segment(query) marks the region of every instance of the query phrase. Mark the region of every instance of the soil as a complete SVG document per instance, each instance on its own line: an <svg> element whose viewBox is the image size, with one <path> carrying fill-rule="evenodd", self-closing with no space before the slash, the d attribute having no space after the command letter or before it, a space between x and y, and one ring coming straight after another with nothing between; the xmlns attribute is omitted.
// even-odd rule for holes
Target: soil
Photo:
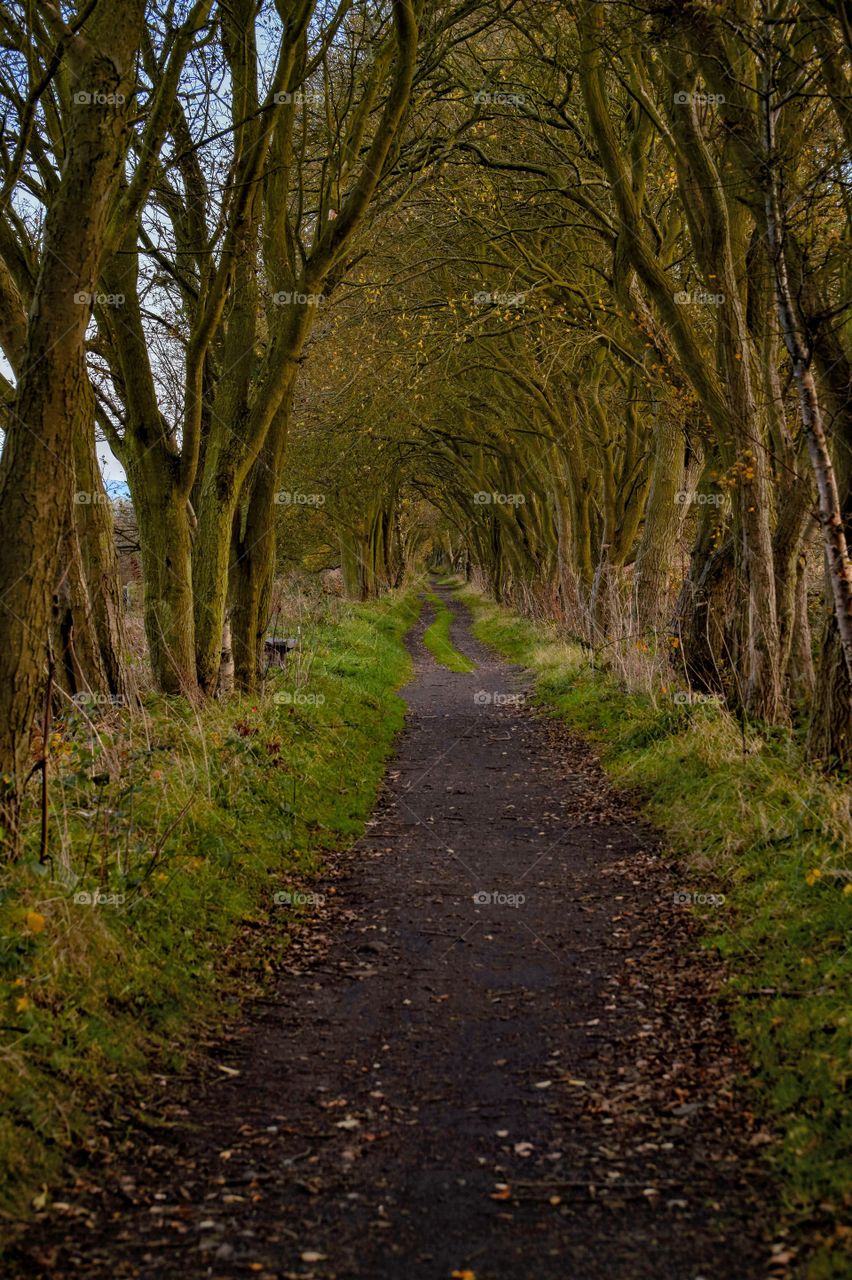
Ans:
<svg viewBox="0 0 852 1280"><path fill-rule="evenodd" d="M461 608L450 598L453 643L479 665L470 676L439 668L421 644L430 606L410 638L416 676L403 692L410 714L367 835L310 888L324 899L308 912L269 991L186 1079L171 1080L110 1164L84 1168L76 1185L25 1229L5 1274L46 1278L273 1277L351 1280L750 1280L771 1275L769 1233L776 1196L760 1159L766 1135L751 1115L719 988L722 975L677 892L687 888L651 833L607 783L590 747L532 709L524 676L475 643Z"/></svg>

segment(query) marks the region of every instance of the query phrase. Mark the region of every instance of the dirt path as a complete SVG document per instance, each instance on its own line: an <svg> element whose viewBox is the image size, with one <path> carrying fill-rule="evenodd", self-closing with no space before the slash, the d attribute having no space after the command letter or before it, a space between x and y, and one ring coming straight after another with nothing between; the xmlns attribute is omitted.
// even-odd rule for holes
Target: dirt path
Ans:
<svg viewBox="0 0 852 1280"><path fill-rule="evenodd" d="M412 641L417 677L405 691L410 717L373 826L341 870L335 892L266 1003L247 1012L245 1027L216 1053L217 1062L239 1075L212 1069L188 1095L162 1102L169 1129L137 1133L123 1169L110 1169L107 1186L29 1229L19 1274L34 1277L291 1277L348 1280L449 1280L455 1272L490 1280L745 1280L769 1275L763 1225L770 1193L758 1166L758 1142L731 1081L737 1065L713 991L717 976L698 943L650 837L609 790L589 750L504 696L521 692L520 676L475 644L462 617L454 621L453 643L480 665L470 676L438 669L420 642L429 609ZM329 935L329 946L318 947L312 931Z"/></svg>

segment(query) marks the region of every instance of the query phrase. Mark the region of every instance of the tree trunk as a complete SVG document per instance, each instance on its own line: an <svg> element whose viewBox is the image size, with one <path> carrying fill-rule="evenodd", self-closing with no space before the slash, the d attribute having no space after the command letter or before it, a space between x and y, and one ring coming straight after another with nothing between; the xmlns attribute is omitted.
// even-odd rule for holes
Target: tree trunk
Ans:
<svg viewBox="0 0 852 1280"><path fill-rule="evenodd" d="M52 646L56 664L54 677L56 685L74 699L79 695L91 695L91 700L108 699L110 692L95 628L92 604L81 552L78 523L73 509L61 543L60 577L55 594L52 615Z"/></svg>
<svg viewBox="0 0 852 1280"><path fill-rule="evenodd" d="M341 557L341 568L344 590L346 597L351 600L363 600L363 579L362 560L360 552L360 541L355 532L344 526L340 530L339 534Z"/></svg>
<svg viewBox="0 0 852 1280"><path fill-rule="evenodd" d="M94 423L94 399L90 382L87 387L85 416L75 437L75 516L84 577L87 584L91 608L91 624L108 695L125 704L130 705L137 697L135 683L126 663L127 648L119 568L112 507L104 488L95 450ZM81 493L91 500L79 501Z"/></svg>
<svg viewBox="0 0 852 1280"><path fill-rule="evenodd" d="M86 393L83 354L92 296L97 287L109 210L122 172L127 140L125 104L130 101L133 58L143 32L144 0L127 0L119 16L113 8L97 10L66 52L75 87L60 185L48 211L43 235L43 256L28 321L27 344L0 466L0 596L2 600L0 654L0 812L5 839L14 848L18 846L20 808L29 758L31 730L39 699L52 599L59 580L61 545L55 531L69 528L72 520L73 432Z"/></svg>
<svg viewBox="0 0 852 1280"><path fill-rule="evenodd" d="M56 660L56 684L72 696L88 692L100 698L123 702L129 698L128 678L124 662L125 645L118 566L111 507L102 482L95 452L94 421L94 396L85 361L85 354L81 351L79 372L80 386L79 416L74 424L73 468L73 502L70 522L63 534L60 564L61 578L53 604L53 649Z"/></svg>
<svg viewBox="0 0 852 1280"><path fill-rule="evenodd" d="M734 543L730 536L720 543L715 535L715 518L706 506L701 515L697 539L692 553L689 574L682 587L675 614L675 623L690 684L701 691L727 694L736 691L732 683L730 644L730 631L734 608L735 588Z"/></svg>
<svg viewBox="0 0 852 1280"><path fill-rule="evenodd" d="M238 687L247 690L253 689L262 668L264 638L267 625L276 557L276 500L285 453L295 376L290 384L250 477L248 499L243 528L236 541L236 555L232 570L233 589L232 628L235 677Z"/></svg>
<svg viewBox="0 0 852 1280"><path fill-rule="evenodd" d="M144 621L152 670L157 687L167 693L195 697L195 661L191 535L187 504L168 476L163 476L159 451L152 451L137 461L128 461L127 475L138 526L144 589Z"/></svg>
<svg viewBox="0 0 852 1280"><path fill-rule="evenodd" d="M852 714L848 697L849 683L845 656L838 632L836 616L833 611L826 621L820 643L821 658L812 707L807 746L809 757L821 762L829 769L848 770L852 765Z"/></svg>
<svg viewBox="0 0 852 1280"><path fill-rule="evenodd" d="M781 329L790 358L799 401L801 419L816 484L829 593L834 609L835 633L829 633L824 651L827 657L835 637L844 658L845 689L839 671L830 672L830 690L843 704L829 715L829 720L840 723L841 733L837 743L839 756L848 755L848 734L843 727L852 715L852 568L846 536L846 523L831 455L824 428L821 405L811 364L811 356L793 299L785 251L785 215L780 196L780 161L775 138L775 57L772 32L767 25L763 48L763 92L761 96L764 157L766 222L770 256L774 269L776 299Z"/></svg>
<svg viewBox="0 0 852 1280"><path fill-rule="evenodd" d="M787 669L790 702L795 705L811 706L816 688L816 680L813 658L811 629L809 621L806 570L807 564L805 554L800 554L797 562L795 600L795 621L793 629L793 637Z"/></svg>
<svg viewBox="0 0 852 1280"><path fill-rule="evenodd" d="M653 476L641 541L636 555L633 584L635 625L638 631L656 630L664 625L673 605L669 589L673 568L673 560L680 528L680 509L691 494L683 493L685 438L680 424L668 414L658 415L655 436L655 454Z"/></svg>
<svg viewBox="0 0 852 1280"><path fill-rule="evenodd" d="M104 280L110 292L124 298L117 324L106 322L110 335L115 380L121 385L126 421L120 457L126 473L137 524L144 586L144 615L150 662L155 685L164 692L196 697L193 608L192 598L190 510L181 480L181 457L174 438L160 410L140 304L139 265L135 226L129 226L120 249L104 264Z"/></svg>

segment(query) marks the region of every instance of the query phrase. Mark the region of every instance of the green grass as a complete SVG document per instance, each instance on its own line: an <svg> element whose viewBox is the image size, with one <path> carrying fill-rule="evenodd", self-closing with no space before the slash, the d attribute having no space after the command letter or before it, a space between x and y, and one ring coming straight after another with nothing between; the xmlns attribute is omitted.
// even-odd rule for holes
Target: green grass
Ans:
<svg viewBox="0 0 852 1280"><path fill-rule="evenodd" d="M455 648L450 639L450 629L452 621L452 612L436 593L426 592L426 599L435 607L436 617L432 624L427 628L423 636L423 642L438 663L456 673L470 673L477 669L475 664Z"/></svg>
<svg viewBox="0 0 852 1280"><path fill-rule="evenodd" d="M274 896L306 885L321 868L324 852L351 843L365 827L405 706L395 691L408 677L411 663L402 641L420 606L406 594L368 605L328 604L326 616L303 628L302 647L257 697L222 700L195 714L184 703L160 697L149 699L143 717L116 712L97 725L97 735L79 712L58 723L51 743L51 867L39 867L36 854L37 821L33 813L26 857L0 879L0 1097L0 1207L7 1212L24 1212L38 1188L58 1178L68 1151L102 1144L95 1122L110 1109L124 1116L145 1073L179 1066L193 1037L221 1022L270 971L286 945L292 912ZM99 891L118 900L90 906L75 899Z"/></svg>
<svg viewBox="0 0 852 1280"><path fill-rule="evenodd" d="M646 815L665 837L682 870L685 889L726 895L724 909L704 909L705 940L724 955L735 1030L751 1061L754 1104L781 1135L770 1151L792 1220L809 1224L821 1243L806 1274L812 1280L851 1274L833 1226L849 1193L850 1124L847 1090L850 1066L850 955L848 943L852 896L848 857L852 841L849 786L833 783L810 768L789 734L749 732L744 755L739 726L717 704L685 705L662 686L653 694L629 694L609 672L591 669L581 649L560 642L552 629L520 618L466 591L460 594L474 612L476 637L537 675L537 697L542 707L597 743L604 766L616 783L639 790Z"/></svg>

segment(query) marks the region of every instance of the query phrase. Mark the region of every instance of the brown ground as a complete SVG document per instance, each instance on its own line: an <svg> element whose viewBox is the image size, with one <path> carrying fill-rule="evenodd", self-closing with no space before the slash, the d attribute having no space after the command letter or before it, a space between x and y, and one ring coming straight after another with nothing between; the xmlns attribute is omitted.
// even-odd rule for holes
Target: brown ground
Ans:
<svg viewBox="0 0 852 1280"><path fill-rule="evenodd" d="M358 1280L548 1280L749 1280L767 1276L772 1193L759 1164L760 1141L732 1079L739 1069L715 990L719 974L704 951L650 834L609 789L589 749L524 706L478 701L475 694L522 691L520 674L476 645L462 616L454 622L454 643L480 665L472 676L439 669L419 641L429 610L412 639L417 675L405 692L409 722L369 833L318 890L336 889L287 955L285 971L193 1079L171 1083L158 1105L168 1128L138 1128L119 1166L93 1170L25 1235L6 1274L44 1278L274 1277ZM523 901L476 902L477 892L523 897Z"/></svg>

